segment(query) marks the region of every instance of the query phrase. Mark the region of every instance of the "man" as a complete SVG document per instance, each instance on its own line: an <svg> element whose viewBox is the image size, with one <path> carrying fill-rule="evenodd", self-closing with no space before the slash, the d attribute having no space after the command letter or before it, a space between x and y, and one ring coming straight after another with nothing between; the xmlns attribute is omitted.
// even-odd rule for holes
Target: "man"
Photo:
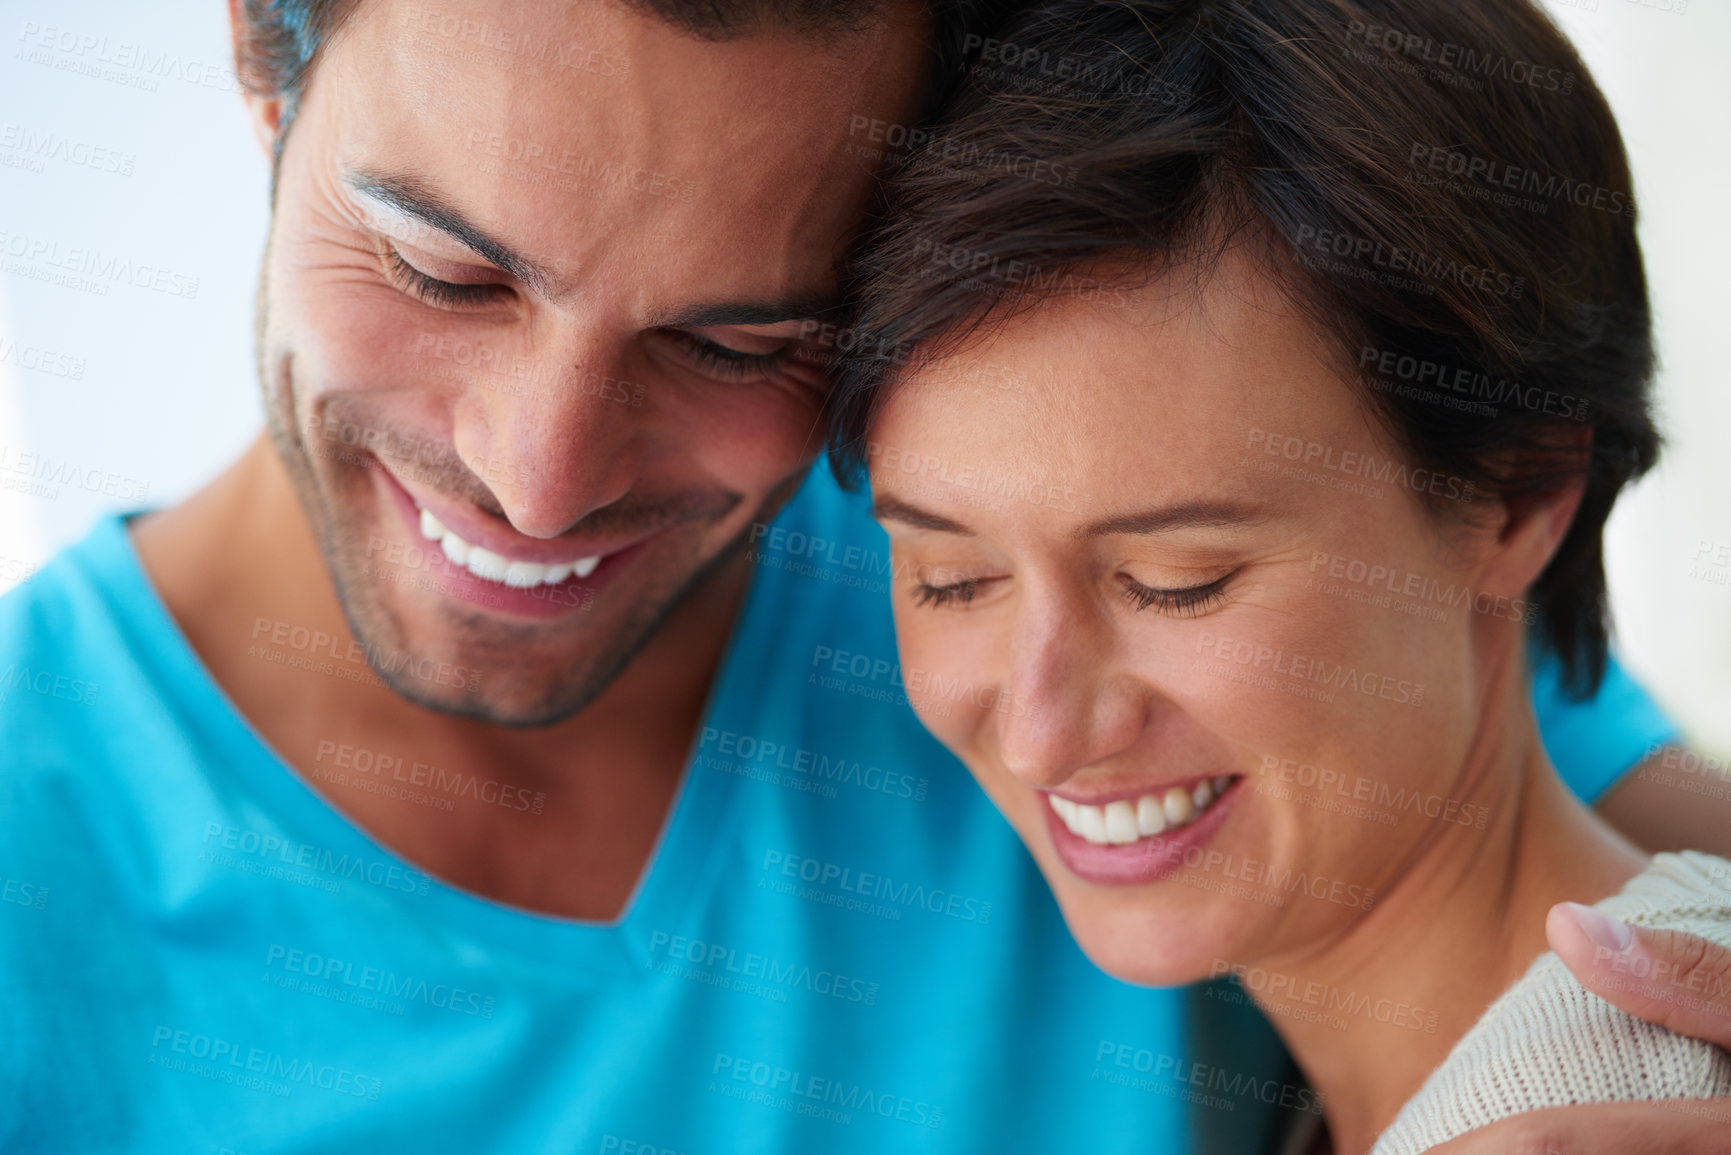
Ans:
<svg viewBox="0 0 1731 1155"><path fill-rule="evenodd" d="M883 138L918 119L933 53L962 32L909 0L862 0L850 9L742 3L234 2L237 48L255 125L275 164L274 215L259 299L259 372L270 435L186 504L99 529L0 607L0 643L13 672L0 718L7 906L0 1146L7 1150L806 1151L1254 1150L1281 1111L1315 1109L1256 1017L1222 999L1126 988L1093 971L1073 945L1013 836L908 712L904 694L989 696L1002 709L1036 708L988 687L944 686L897 666L882 591L897 575L857 501L812 475L836 266L867 201ZM1611 693L1573 711L1541 687L1544 713L1583 730L1596 755L1557 759L1595 793L1670 730Z"/></svg>

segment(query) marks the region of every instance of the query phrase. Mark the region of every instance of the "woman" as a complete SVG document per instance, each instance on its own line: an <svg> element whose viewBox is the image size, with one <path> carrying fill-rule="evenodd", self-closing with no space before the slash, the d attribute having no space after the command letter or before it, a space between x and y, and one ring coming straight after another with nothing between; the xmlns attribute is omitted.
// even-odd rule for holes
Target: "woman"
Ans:
<svg viewBox="0 0 1731 1155"><path fill-rule="evenodd" d="M1568 795L1545 757L1525 689L1530 644L1548 648L1576 688L1596 685L1607 649L1601 529L1619 489L1653 463L1650 322L1626 161L1611 114L1569 45L1530 3L1056 0L1021 21L959 96L939 134L898 174L885 221L859 261L860 347L902 352L851 366L835 400L838 463L865 467L904 582L894 605L910 696L933 732L963 759L1029 845L1085 951L1109 973L1151 985L1233 974L1272 1018L1326 1106L1327 1135L1295 1135L1295 1150L1415 1152L1507 1115L1566 1102L1731 1095L1731 1055L1634 1020L1584 992L1545 949L1543 914L1574 921L1619 966L1618 919L1731 941L1731 862L1693 853L1646 858ZM958 704L932 687L993 687Z"/></svg>

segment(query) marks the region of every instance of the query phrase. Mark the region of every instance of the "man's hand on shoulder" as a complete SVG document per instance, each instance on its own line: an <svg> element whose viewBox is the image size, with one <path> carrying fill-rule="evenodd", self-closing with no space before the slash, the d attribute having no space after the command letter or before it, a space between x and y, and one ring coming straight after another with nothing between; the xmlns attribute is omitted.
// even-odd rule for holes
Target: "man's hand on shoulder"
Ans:
<svg viewBox="0 0 1731 1155"><path fill-rule="evenodd" d="M1634 928L1576 903L1553 906L1546 923L1550 945L1583 985L1631 1015L1731 1050L1731 951L1686 933ZM1532 1112L1479 1129L1432 1150L1434 1155L1731 1155L1731 1098L1594 1104Z"/></svg>

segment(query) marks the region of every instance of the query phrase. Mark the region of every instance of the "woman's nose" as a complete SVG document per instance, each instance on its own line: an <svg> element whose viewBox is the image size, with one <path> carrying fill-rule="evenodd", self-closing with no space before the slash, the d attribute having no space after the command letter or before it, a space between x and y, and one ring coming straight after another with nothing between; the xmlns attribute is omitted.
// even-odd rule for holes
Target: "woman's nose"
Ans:
<svg viewBox="0 0 1731 1155"><path fill-rule="evenodd" d="M1133 678L1115 670L1110 639L1100 626L1070 613L1026 613L1017 625L1012 652L1008 706L997 713L999 753L1005 767L1029 785L1045 789L1056 787L1085 767L1104 762L1135 744L1145 724L1148 698Z"/></svg>

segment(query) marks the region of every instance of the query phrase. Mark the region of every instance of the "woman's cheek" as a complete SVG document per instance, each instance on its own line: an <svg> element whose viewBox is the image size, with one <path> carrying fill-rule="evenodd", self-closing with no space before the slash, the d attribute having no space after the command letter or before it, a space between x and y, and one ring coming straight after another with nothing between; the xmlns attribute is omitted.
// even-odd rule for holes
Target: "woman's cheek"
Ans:
<svg viewBox="0 0 1731 1155"><path fill-rule="evenodd" d="M995 688L986 669L976 658L977 642L963 620L969 611L940 610L914 605L911 594L898 594L896 609L897 638L903 682L909 702L924 725L957 756L967 760L977 745L980 728L989 717L989 711L979 706L979 701L990 699Z"/></svg>

